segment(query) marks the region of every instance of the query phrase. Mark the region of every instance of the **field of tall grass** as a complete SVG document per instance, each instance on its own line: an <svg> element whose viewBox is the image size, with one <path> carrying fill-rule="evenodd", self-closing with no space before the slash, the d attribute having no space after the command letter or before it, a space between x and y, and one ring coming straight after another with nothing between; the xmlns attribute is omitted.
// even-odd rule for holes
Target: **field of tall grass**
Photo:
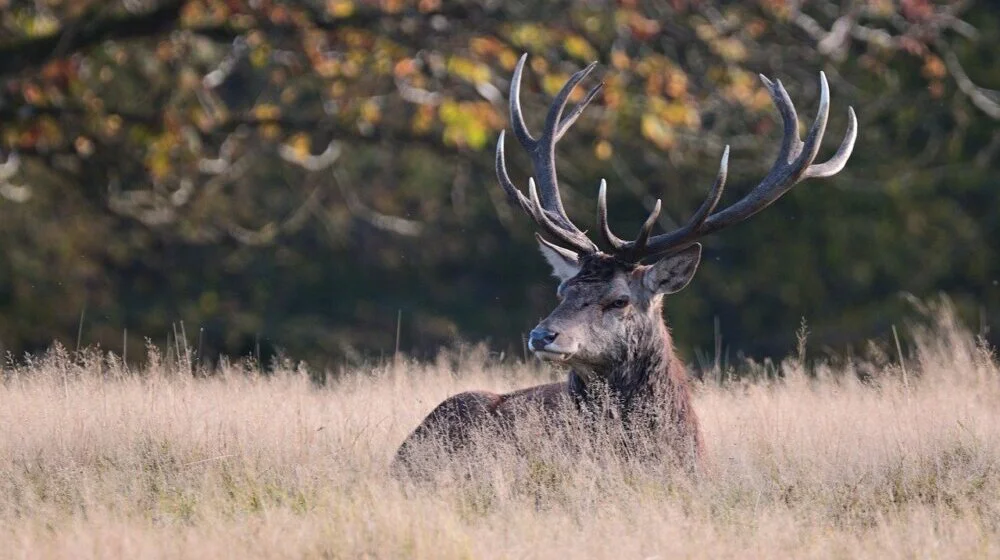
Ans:
<svg viewBox="0 0 1000 560"><path fill-rule="evenodd" d="M739 364L747 380L734 382L726 373L695 384L695 405L704 430L708 456L700 472L686 473L653 464L636 465L598 445L570 448L557 441L534 441L516 448L506 442L442 471L433 485L400 483L386 473L395 447L435 404L450 394L471 388L506 390L553 379L560 373L536 364L497 364L481 353L445 356L433 364L402 363L352 371L321 387L304 370L285 363L264 376L251 364L223 365L208 375L191 375L187 366L155 357L138 372L93 351L80 358L58 350L25 364L4 366L0 384L0 558L557 558L788 557L971 558L1000 556L1000 371L994 356L942 306L933 325L903 332L902 364L894 346L872 349L866 357L805 366L801 359L773 366Z"/></svg>

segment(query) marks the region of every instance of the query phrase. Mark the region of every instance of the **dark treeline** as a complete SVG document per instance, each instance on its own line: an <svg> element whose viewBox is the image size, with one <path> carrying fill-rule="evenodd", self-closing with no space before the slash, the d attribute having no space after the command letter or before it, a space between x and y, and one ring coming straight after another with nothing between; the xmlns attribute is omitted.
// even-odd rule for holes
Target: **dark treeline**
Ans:
<svg viewBox="0 0 1000 560"><path fill-rule="evenodd" d="M718 2L705 0L567 2L276 0L0 0L0 347L16 355L61 343L91 345L139 356L146 337L162 346L181 332L207 355L283 351L322 367L402 351L425 356L460 341L488 341L493 349L521 356L521 336L554 304L554 285L534 246L532 223L505 200L493 173L493 148L507 117L507 86L518 55L531 53L522 96L530 125L537 130L550 98L570 73L597 59L604 90L558 150L564 199L575 221L593 229L598 181L607 178L614 230L632 235L658 197L663 199L662 230L685 220L707 194L724 144L732 144L726 204L749 190L766 172L778 149L778 119L757 73L783 80L807 124L815 111L820 69L830 78L832 107L823 161L843 135L849 104L857 110L861 134L848 168L832 180L805 182L759 217L707 239L705 261L691 287L668 302L668 317L685 356L713 355L718 336L723 352L777 357L795 347L795 332L804 317L814 347L842 349L885 334L908 315L907 293L923 299L947 292L967 318L987 327L1000 321L1000 189L999 180L1000 66L996 66L1000 13L987 2L904 0ZM523 152L509 150L515 181L526 186L529 164Z"/></svg>

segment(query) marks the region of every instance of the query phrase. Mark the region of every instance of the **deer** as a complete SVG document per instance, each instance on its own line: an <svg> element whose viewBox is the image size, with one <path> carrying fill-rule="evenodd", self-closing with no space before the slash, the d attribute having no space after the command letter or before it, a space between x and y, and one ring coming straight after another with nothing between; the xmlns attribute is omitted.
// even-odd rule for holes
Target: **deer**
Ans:
<svg viewBox="0 0 1000 560"><path fill-rule="evenodd" d="M693 278L702 257L700 238L755 216L805 179L831 177L842 171L852 153L859 128L853 107L849 108L847 132L835 154L824 163L815 163L828 121L830 89L821 71L819 109L803 141L799 136L797 112L781 81L759 75L782 121L782 136L777 156L765 177L741 199L717 212L728 174L729 146L725 146L716 176L705 200L686 223L670 232L652 235L662 207L658 199L633 240L621 239L609 228L606 181L601 179L597 200L597 231L604 246L603 250L569 219L562 202L555 164L555 146L604 86L597 83L568 113L565 108L574 89L595 70L596 61L571 76L554 98L537 139L529 132L521 110L520 90L527 53L516 63L509 90L510 121L514 136L530 157L534 174L525 195L511 180L505 158L505 129L500 132L496 147L495 170L500 185L512 205L521 209L547 237L535 232L540 251L558 281L556 295L559 301L554 310L531 330L526 345L538 359L567 367L567 379L502 394L474 390L452 396L435 407L399 447L391 466L392 472L414 474L419 445L433 439L451 453L468 445L472 433L486 425L502 436L528 408L548 415L565 408L576 411L581 422L617 421L625 434L655 438L652 453L695 469L706 452L684 362L678 357L663 312L665 298L684 289Z"/></svg>

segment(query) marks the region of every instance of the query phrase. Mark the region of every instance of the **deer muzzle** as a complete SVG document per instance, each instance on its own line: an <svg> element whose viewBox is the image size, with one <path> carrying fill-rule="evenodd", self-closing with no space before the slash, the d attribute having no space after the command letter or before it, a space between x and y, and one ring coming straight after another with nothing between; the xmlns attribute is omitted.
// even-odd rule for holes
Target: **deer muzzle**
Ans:
<svg viewBox="0 0 1000 560"><path fill-rule="evenodd" d="M529 334L528 347L535 355L541 359L549 361L565 361L577 351L574 345L566 344L567 341L565 337L560 337L560 334L540 325L532 330Z"/></svg>

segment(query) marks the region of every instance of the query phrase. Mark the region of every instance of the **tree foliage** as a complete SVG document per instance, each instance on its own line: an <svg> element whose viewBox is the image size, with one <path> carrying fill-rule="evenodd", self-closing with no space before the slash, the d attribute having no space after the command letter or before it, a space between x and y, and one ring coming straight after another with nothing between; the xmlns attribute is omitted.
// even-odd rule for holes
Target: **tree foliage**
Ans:
<svg viewBox="0 0 1000 560"><path fill-rule="evenodd" d="M831 2L592 1L568 2L277 0L0 0L0 162L0 343L14 353L77 338L115 350L148 336L158 343L180 332L212 352L247 353L260 343L321 361L393 350L431 352L442 343L490 338L499 349L517 349L520 336L553 302L543 263L535 254L529 221L507 205L493 175L492 148L507 119L507 82L520 52L531 53L523 100L535 127L550 97L574 70L597 59L605 90L559 147L559 160L568 210L582 224L594 213L597 183L606 176L615 229L635 230L657 197L665 201L661 227L669 229L696 207L709 186L723 145L732 144L730 198L745 192L766 172L777 149L776 116L757 73L781 79L804 114L816 104L818 71L825 70L833 87L830 144L837 142L850 104L859 112L861 136L848 168L834 180L803 184L757 219L708 239L706 263L690 289L669 302L668 314L685 349L709 349L718 334L728 347L760 354L789 349L799 317L806 317L816 340L839 347L885 331L906 307L901 292L925 296L946 290L988 324L1000 310L996 173L1000 111L997 70L991 63L1000 17L988 7L926 0ZM526 184L527 158L513 154L517 181Z"/></svg>

